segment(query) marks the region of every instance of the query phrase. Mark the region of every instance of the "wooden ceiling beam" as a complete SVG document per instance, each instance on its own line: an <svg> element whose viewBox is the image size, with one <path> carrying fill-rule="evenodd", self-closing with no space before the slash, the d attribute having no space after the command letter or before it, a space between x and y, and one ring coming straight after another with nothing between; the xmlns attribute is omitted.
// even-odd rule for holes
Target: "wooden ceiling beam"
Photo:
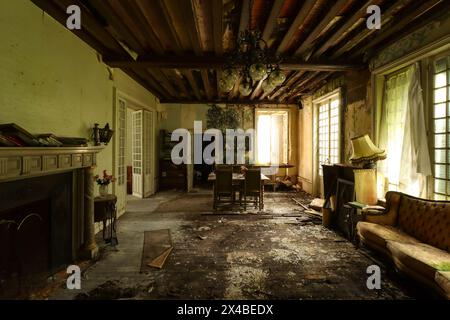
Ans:
<svg viewBox="0 0 450 320"><path fill-rule="evenodd" d="M187 88L184 82L184 78L182 74L179 70L173 70L173 74L170 76L175 80L177 87L181 89L182 94L188 98L192 97L191 96L191 95L187 89Z"/></svg>
<svg viewBox="0 0 450 320"><path fill-rule="evenodd" d="M204 69L202 70L201 71L201 75L204 88L204 90L208 99L209 100L213 99L213 90L211 85L209 79L208 71Z"/></svg>
<svg viewBox="0 0 450 320"><path fill-rule="evenodd" d="M221 56L223 53L223 32L224 34L223 25L223 14L224 10L223 5L223 0L212 0L212 6L213 28L214 49L216 56Z"/></svg>
<svg viewBox="0 0 450 320"><path fill-rule="evenodd" d="M337 15L348 2L348 0L337 0L330 10L328 12L324 18L319 22L313 30L308 36L302 43L295 52L295 55L301 55L310 50L311 49L311 45L315 42L317 38L326 27L335 19Z"/></svg>
<svg viewBox="0 0 450 320"><path fill-rule="evenodd" d="M146 51L144 47L133 33L126 25L122 23L122 19L118 15L110 6L106 1L98 0L90 0L89 2L85 2L88 7L92 10L95 10L107 24L105 27L118 41L125 43L138 53L142 53Z"/></svg>
<svg viewBox="0 0 450 320"><path fill-rule="evenodd" d="M138 68L158 68L181 69L218 69L223 67L228 62L224 57L208 56L174 56L166 55L162 56L156 55L146 55L134 61L126 61L112 57L104 59L110 66L119 68L123 67ZM363 65L335 63L333 62L326 63L304 62L303 60L295 59L284 59L279 65L282 70L300 70L323 71L346 71L355 70L363 68Z"/></svg>
<svg viewBox="0 0 450 320"><path fill-rule="evenodd" d="M275 0L272 6L271 11L265 25L262 35L263 40L267 42L270 38L277 23L277 20L280 14L282 8L284 4L285 0Z"/></svg>
<svg viewBox="0 0 450 320"><path fill-rule="evenodd" d="M277 54L280 54L284 52L289 46L291 42L294 35L302 25L312 9L316 2L315 0L306 0L287 32L283 38L280 44L277 49Z"/></svg>
<svg viewBox="0 0 450 320"><path fill-rule="evenodd" d="M261 100L239 99L227 100L227 99L199 100L190 100L168 99L160 99L160 103L164 104L168 103L169 104L223 104L246 105L281 105L288 106L292 105L299 106L295 103L283 103L279 101L269 100Z"/></svg>
<svg viewBox="0 0 450 320"><path fill-rule="evenodd" d="M320 75L320 72L311 72L307 74L306 75L306 76L299 79L295 84L291 86L289 92L286 92L285 94L286 96L291 95L292 95L301 88L307 84L311 81L316 77Z"/></svg>
<svg viewBox="0 0 450 320"><path fill-rule="evenodd" d="M217 96L218 98L222 98L224 96L223 93L220 88L220 81L222 77L222 70L218 69L220 70L214 70L214 71L216 75L216 88Z"/></svg>
<svg viewBox="0 0 450 320"><path fill-rule="evenodd" d="M160 85L147 70L146 70L121 69L126 73L144 87L148 90L154 95L160 99L163 98L171 98L170 94L162 87Z"/></svg>
<svg viewBox="0 0 450 320"><path fill-rule="evenodd" d="M334 31L331 35L315 52L312 56L313 58L317 58L320 56L338 41L345 35L350 31L355 24L364 20L367 15L367 8L371 5L379 5L383 0L369 0L358 9L352 16L347 18L345 22L338 30Z"/></svg>
<svg viewBox="0 0 450 320"><path fill-rule="evenodd" d="M373 29L363 28L363 30L356 35L334 51L331 56L332 59L335 59L339 57L344 53L350 50L356 46L362 41L369 36L377 31L377 29ZM381 21L381 28L389 24L389 23L393 18L393 14L399 10L407 5L414 0L399 0L391 5L383 14L383 18Z"/></svg>
<svg viewBox="0 0 450 320"><path fill-rule="evenodd" d="M178 96L178 92L177 91L172 84L163 70L155 69L148 69L148 71L172 97L174 97Z"/></svg>
<svg viewBox="0 0 450 320"><path fill-rule="evenodd" d="M184 70L183 73L187 79L195 95L198 100L202 100L202 96L199 89L198 85L191 71L189 70Z"/></svg>
<svg viewBox="0 0 450 320"><path fill-rule="evenodd" d="M106 45L101 42L101 39L99 39L85 29L81 29L79 30L75 29L70 31L93 48L98 52L103 55L114 54ZM66 13L60 9L57 5L50 1L46 0L31 0L35 5L52 17L64 26L66 25L67 17L68 17Z"/></svg>
<svg viewBox="0 0 450 320"><path fill-rule="evenodd" d="M286 80L284 85L279 87L274 93L269 96L269 99L272 100L284 92L288 90L289 90L293 83L295 83L299 78L303 76L303 74L307 71L298 71L300 72L295 72Z"/></svg>
<svg viewBox="0 0 450 320"><path fill-rule="evenodd" d="M243 32L247 29L249 25L250 15L250 8L251 0L243 0L242 3L241 14L239 28L238 35Z"/></svg>
<svg viewBox="0 0 450 320"><path fill-rule="evenodd" d="M239 96L239 87L241 83L242 79L242 77L243 76L239 75L233 87L233 88L228 95L228 99L230 100L234 99L234 98Z"/></svg>
<svg viewBox="0 0 450 320"><path fill-rule="evenodd" d="M266 78L265 76L263 79L259 81L257 85L254 89L250 96L251 101L252 100L254 99L261 93L262 89L262 85L264 81Z"/></svg>
<svg viewBox="0 0 450 320"><path fill-rule="evenodd" d="M435 8L438 4L443 4L442 8L436 10L439 15L448 11L450 6L450 2L445 0L429 0L422 3L414 9L406 12L397 17L396 17L398 21L389 28L382 32L368 43L354 52L350 57L355 57L368 51L372 50L373 48L382 44L387 46L386 40L393 36L400 37L402 36L402 32L405 28L407 26L414 21L417 21L417 24L412 29L408 28L407 32L410 33L411 32L421 25L425 24L434 19L434 17L429 17L427 20L423 19L418 19L428 13ZM376 48L379 50L380 48Z"/></svg>

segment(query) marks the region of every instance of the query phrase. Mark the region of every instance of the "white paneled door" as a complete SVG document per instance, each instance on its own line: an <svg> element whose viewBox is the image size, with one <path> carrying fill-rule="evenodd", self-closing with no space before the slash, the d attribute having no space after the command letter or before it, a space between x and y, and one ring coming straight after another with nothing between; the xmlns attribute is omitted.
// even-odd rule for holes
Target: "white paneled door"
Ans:
<svg viewBox="0 0 450 320"><path fill-rule="evenodd" d="M132 142L133 184L133 195L142 198L147 197L154 193L154 188L153 184L154 180L153 165L153 156L154 158L153 149L154 142L153 135L153 114L151 111L143 110L132 112L133 135Z"/></svg>
<svg viewBox="0 0 450 320"><path fill-rule="evenodd" d="M126 143L126 125L127 105L125 100L119 98L117 101L115 113L115 122L116 134L115 153L116 173L115 175L117 179L115 185L115 193L117 197L117 208L119 214L125 212L126 200L126 165L125 161Z"/></svg>

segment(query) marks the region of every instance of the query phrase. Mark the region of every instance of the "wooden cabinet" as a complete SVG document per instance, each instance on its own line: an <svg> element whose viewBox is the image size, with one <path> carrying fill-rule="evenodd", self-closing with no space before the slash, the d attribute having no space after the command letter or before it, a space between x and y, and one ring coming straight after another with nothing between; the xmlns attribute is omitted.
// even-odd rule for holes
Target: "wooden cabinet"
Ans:
<svg viewBox="0 0 450 320"><path fill-rule="evenodd" d="M171 160L164 159L160 159L159 168L159 189L164 190L173 189L186 190L187 186L187 168L185 164L177 165L173 164Z"/></svg>
<svg viewBox="0 0 450 320"><path fill-rule="evenodd" d="M172 148L179 142L171 142L171 133L161 129L160 134L160 150L159 173L159 190L166 190L172 189L187 190L187 167L185 164L177 165L173 163L170 156Z"/></svg>

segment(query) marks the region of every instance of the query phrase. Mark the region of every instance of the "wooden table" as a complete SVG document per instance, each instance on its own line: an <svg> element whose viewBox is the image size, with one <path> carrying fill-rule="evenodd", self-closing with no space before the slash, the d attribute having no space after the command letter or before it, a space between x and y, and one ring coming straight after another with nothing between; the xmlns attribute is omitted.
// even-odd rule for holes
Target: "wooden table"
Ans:
<svg viewBox="0 0 450 320"><path fill-rule="evenodd" d="M262 183L261 190L261 196L262 206L264 209L264 182L270 180L267 176L261 173L261 185ZM233 172L232 177L233 182L241 182L245 180L245 175L240 173L234 173ZM214 172L211 172L208 177L208 181L215 182L216 178L216 176Z"/></svg>

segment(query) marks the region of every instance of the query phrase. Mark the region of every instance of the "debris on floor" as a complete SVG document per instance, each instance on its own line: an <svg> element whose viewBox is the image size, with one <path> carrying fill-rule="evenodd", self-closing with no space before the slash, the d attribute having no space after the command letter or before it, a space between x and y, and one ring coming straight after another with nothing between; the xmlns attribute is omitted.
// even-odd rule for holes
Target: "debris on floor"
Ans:
<svg viewBox="0 0 450 320"><path fill-rule="evenodd" d="M162 269L168 257L172 251L174 247L170 247L159 256L153 260L149 263L148 262L148 266L160 269Z"/></svg>
<svg viewBox="0 0 450 320"><path fill-rule="evenodd" d="M309 205L309 207L317 211L321 211L322 207L323 208L325 201L326 200L319 198L315 198Z"/></svg>
<svg viewBox="0 0 450 320"><path fill-rule="evenodd" d="M294 198L292 198L293 201L304 209L307 210L310 208L308 207L298 200Z"/></svg>
<svg viewBox="0 0 450 320"><path fill-rule="evenodd" d="M265 214L257 215L248 214L223 217L219 215L202 215L203 212L182 211L185 202L178 199L172 202L173 212L151 210L147 213L130 211L118 220L121 240L120 251L111 252L90 269L89 278L83 281L84 294L75 297L79 293L61 287L51 299L102 299L295 299L408 299L413 296L382 261L375 263L380 266L384 290L368 290L366 285L367 277L366 268L374 263L368 251L367 257L363 248L356 249L351 243L332 231L323 227L319 216L311 214L291 199L293 198L307 206L314 198L302 191L298 193L288 192L265 193ZM139 263L143 257L142 237L137 234L137 225L141 231L156 228L170 228L174 249L161 270L146 266L162 252L145 261L145 272L139 272ZM168 237L167 231L147 235L148 240L164 244ZM158 195L151 208L158 208L158 202L174 198L174 192L165 192ZM105 280L121 281L106 284ZM208 237L204 241L199 237Z"/></svg>
<svg viewBox="0 0 450 320"><path fill-rule="evenodd" d="M135 286L131 287L124 287L124 285L119 282L115 280L109 280L92 290L86 293L81 293L76 296L74 300L111 300L126 299L130 299L136 296L141 289Z"/></svg>
<svg viewBox="0 0 450 320"><path fill-rule="evenodd" d="M141 266L141 272L149 271L148 267L161 269L172 251L174 246L172 240L171 233L169 229L161 229L163 230L144 231L144 240L142 257Z"/></svg>

